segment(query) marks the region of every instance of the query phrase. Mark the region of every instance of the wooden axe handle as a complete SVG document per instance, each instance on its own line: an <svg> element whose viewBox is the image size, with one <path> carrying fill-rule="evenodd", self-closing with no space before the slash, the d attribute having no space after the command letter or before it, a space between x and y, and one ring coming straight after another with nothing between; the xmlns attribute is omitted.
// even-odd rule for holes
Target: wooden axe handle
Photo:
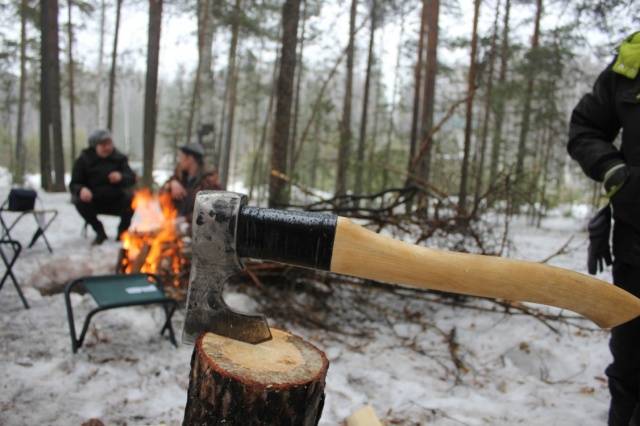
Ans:
<svg viewBox="0 0 640 426"><path fill-rule="evenodd" d="M640 316L640 299L621 289L604 281L579 273L538 263L488 256L442 251L409 244L370 231L341 216L337 224L330 269L333 272L412 287L430 289L476 296L546 304L574 311L590 319L603 328L613 327Z"/></svg>

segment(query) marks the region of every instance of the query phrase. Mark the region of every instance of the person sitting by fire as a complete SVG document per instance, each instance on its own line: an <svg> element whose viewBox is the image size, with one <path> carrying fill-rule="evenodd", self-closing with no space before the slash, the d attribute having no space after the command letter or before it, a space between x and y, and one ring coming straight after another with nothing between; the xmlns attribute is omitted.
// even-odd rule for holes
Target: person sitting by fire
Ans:
<svg viewBox="0 0 640 426"><path fill-rule="evenodd" d="M116 239L120 239L122 233L129 228L133 212L131 205L133 193L132 188L136 181L136 176L129 165L127 156L116 149L109 131L104 129L94 130L88 139L89 147L84 149L73 165L72 176L69 188L72 195L72 202L83 219L92 227L96 234L93 245L100 245L108 238L103 225L96 215L100 214L120 216L120 222Z"/></svg>
<svg viewBox="0 0 640 426"><path fill-rule="evenodd" d="M186 221L190 224L195 202L196 193L202 190L217 190L222 189L219 183L217 171L206 171L204 161L204 150L201 144L197 143L190 143L180 147L178 154L177 165L174 174L163 186L162 190L169 192L174 205L177 210L179 215L185 217Z"/></svg>

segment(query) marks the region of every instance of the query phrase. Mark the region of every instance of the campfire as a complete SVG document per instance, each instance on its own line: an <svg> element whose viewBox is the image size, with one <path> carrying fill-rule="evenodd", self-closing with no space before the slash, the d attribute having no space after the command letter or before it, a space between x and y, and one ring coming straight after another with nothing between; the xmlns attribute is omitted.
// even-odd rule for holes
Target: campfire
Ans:
<svg viewBox="0 0 640 426"><path fill-rule="evenodd" d="M134 213L130 228L123 236L123 245L119 258L117 268L120 273L128 274L141 272L154 274L158 275L171 294L182 299L188 285L190 266L188 224L178 214L172 203L168 193L156 194L147 189L143 189L136 192L132 202Z"/></svg>

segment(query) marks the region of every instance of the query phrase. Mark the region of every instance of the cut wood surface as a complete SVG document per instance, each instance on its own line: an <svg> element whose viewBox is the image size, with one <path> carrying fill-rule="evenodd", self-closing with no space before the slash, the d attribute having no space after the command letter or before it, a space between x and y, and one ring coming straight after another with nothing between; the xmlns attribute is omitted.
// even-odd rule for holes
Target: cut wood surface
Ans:
<svg viewBox="0 0 640 426"><path fill-rule="evenodd" d="M346 426L383 426L372 407L368 405L361 408L352 414L346 421Z"/></svg>
<svg viewBox="0 0 640 426"><path fill-rule="evenodd" d="M323 408L325 379L329 363L324 353L299 337L277 329L271 329L273 340L254 345L210 333L203 334L197 339L192 357L190 380L183 425L204 425L219 424L242 425L317 425Z"/></svg>
<svg viewBox="0 0 640 426"><path fill-rule="evenodd" d="M640 316L640 299L611 284L577 272L533 262L529 262L497 257L436 250L410 244L370 231L345 218L339 217L336 231L331 266L332 272L407 286L506 300L539 303L567 309L585 316L604 328L616 326Z"/></svg>

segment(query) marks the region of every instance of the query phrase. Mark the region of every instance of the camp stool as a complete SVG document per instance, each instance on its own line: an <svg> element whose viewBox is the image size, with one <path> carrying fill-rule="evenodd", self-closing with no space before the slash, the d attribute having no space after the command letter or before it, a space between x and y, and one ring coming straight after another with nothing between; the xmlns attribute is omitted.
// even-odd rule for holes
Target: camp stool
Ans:
<svg viewBox="0 0 640 426"><path fill-rule="evenodd" d="M0 281L0 291L9 278L13 283L20 298L25 308L29 310L29 304L24 296L12 269L16 262L22 250L21 244L17 241L9 239L0 239L0 257L5 267L5 271ZM1 246L9 246L13 253L12 255L6 254Z"/></svg>
<svg viewBox="0 0 640 426"><path fill-rule="evenodd" d="M65 299L73 353L77 352L82 345L92 318L96 313L111 309L140 305L161 304L165 312L166 320L160 332L161 336L168 330L170 341L177 347L175 336L171 321L173 315L177 307L177 302L165 295L158 277L152 274L133 274L131 275L110 275L82 277L68 283L65 287ZM79 338L77 338L73 313L70 297L71 292L77 285L82 285L92 296L98 307L90 311L86 318Z"/></svg>
<svg viewBox="0 0 640 426"><path fill-rule="evenodd" d="M52 248L47 238L45 233L56 218L58 214L57 209L19 210L11 210L9 204L8 198L0 207L0 227L2 231L1 239L12 239L11 232L22 219L28 216L33 217L37 227L27 248L32 248L39 238L42 238L49 252L53 253ZM7 220L10 213L16 215L12 221Z"/></svg>

